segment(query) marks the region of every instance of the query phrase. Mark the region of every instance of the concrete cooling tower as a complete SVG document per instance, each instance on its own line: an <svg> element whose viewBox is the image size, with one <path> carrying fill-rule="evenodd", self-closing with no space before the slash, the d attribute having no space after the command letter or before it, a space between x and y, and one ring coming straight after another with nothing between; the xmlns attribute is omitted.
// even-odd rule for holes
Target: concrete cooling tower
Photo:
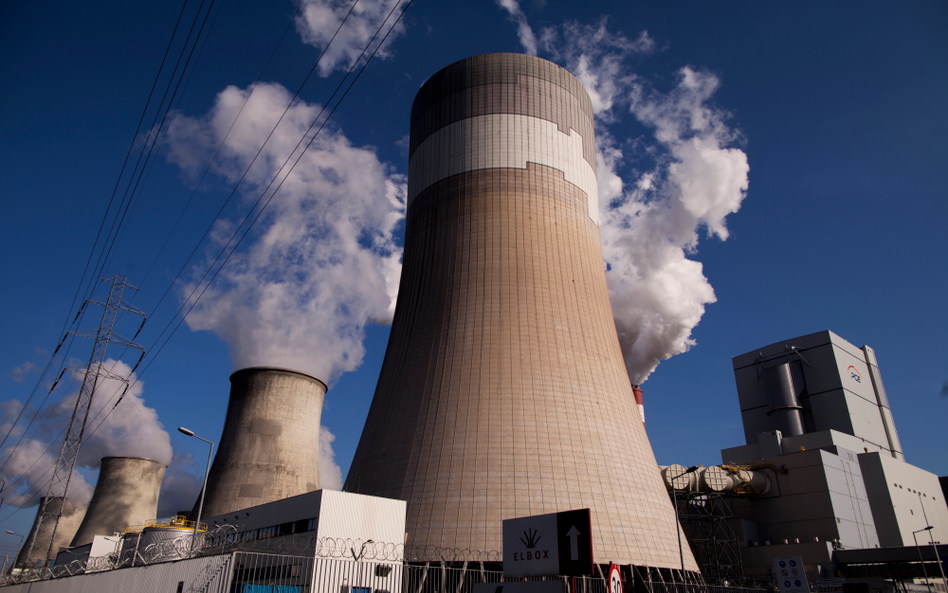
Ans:
<svg viewBox="0 0 948 593"><path fill-rule="evenodd" d="M231 391L223 433L210 471L202 517L212 517L319 489L319 435L322 406L327 387L321 380L297 371L284 369L259 367L239 370L230 377Z"/></svg>
<svg viewBox="0 0 948 593"><path fill-rule="evenodd" d="M123 532L126 527L138 525L156 518L160 487L167 466L155 460L136 457L104 457L102 461L96 487L83 520L71 543L72 547L91 543L95 535L111 535L116 532Z"/></svg>
<svg viewBox="0 0 948 593"><path fill-rule="evenodd" d="M408 545L500 552L503 519L590 507L595 561L679 569L678 524L651 450L620 350L607 289L599 227L593 109L580 81L555 64L526 55L492 54L465 59L436 73L420 90L412 106L407 220L403 267L395 318L376 393L344 488L349 491L407 500ZM686 570L698 570L688 546L683 560Z"/></svg>
<svg viewBox="0 0 948 593"><path fill-rule="evenodd" d="M37 562L45 562L47 553L50 547L49 537L51 530L42 529L41 520L42 516L39 511L43 509L43 503L46 497L42 497L37 508L37 515L33 525L22 546L16 558L14 566L23 567L26 563L30 566L35 566ZM56 531L55 544L52 550L53 557L61 547L67 547L75 535L85 514L83 510L78 508L72 503L67 501L62 509L62 514ZM63 497L52 497L46 510L50 513L58 513L63 504ZM32 547L32 553L27 559L27 553Z"/></svg>

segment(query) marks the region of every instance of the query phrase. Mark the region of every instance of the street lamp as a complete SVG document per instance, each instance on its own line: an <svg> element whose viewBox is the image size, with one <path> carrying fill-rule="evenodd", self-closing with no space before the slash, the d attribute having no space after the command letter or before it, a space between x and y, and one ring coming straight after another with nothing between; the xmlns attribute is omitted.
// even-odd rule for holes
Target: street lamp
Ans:
<svg viewBox="0 0 948 593"><path fill-rule="evenodd" d="M677 488L675 482L679 477L692 473L698 470L701 466L691 466L685 470L685 471L671 479L671 483L673 491L674 503L676 522L676 528L678 535L678 541L682 574L684 572L683 549L681 539L681 528L679 518L677 503Z"/></svg>
<svg viewBox="0 0 948 593"><path fill-rule="evenodd" d="M930 582L928 581L927 572L924 565L924 560L922 556L921 549L918 542L916 534L925 531L931 531L934 527L930 525L926 527L915 531L913 531L913 538L915 541L917 549L918 550L922 568L924 577L929 591L931 593L932 589ZM937 548L936 550L936 559L938 559Z"/></svg>
<svg viewBox="0 0 948 593"><path fill-rule="evenodd" d="M20 549L22 547L23 539L24 535L18 534L10 530L6 530L6 533L12 535L18 536L20 538L20 542L18 545L17 551L17 555L19 555ZM16 561L14 557L14 563L13 568L17 567L16 566Z"/></svg>
<svg viewBox="0 0 948 593"><path fill-rule="evenodd" d="M191 548L190 553L193 554L197 535L200 526L200 522L202 513L208 478L212 457L214 442L203 438L197 435L192 431L183 427L179 427L178 431L186 435L200 440L210 445L207 464L203 484L199 501L198 511L192 536Z"/></svg>

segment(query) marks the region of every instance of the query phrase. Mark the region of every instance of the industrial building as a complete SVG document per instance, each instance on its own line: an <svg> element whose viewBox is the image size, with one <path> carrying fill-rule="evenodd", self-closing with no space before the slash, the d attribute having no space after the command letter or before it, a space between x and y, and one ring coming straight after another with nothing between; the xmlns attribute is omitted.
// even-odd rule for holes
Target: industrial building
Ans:
<svg viewBox="0 0 948 593"><path fill-rule="evenodd" d="M772 578L773 558L801 556L809 580L842 577L873 581L874 587L883 588L883 578L902 579L926 574L917 563L908 569L881 571L879 564L914 562L935 552L916 552L916 541L948 542L948 510L938 477L905 461L874 351L868 346L858 348L830 331L824 331L772 344L732 358L746 444L721 451L723 466L696 471L693 478L683 478L673 487L683 491L726 491L703 476L721 473L738 483L737 473L756 474L767 481L766 487L732 489L733 524L744 575ZM932 583L936 591L946 591L940 579ZM939 575L936 562L927 568Z"/></svg>
<svg viewBox="0 0 948 593"><path fill-rule="evenodd" d="M407 501L407 542L417 548L501 551L503 519L583 508L591 508L594 557L623 564L678 569L682 566L677 540L678 526L661 480L621 354L606 283L599 227L593 109L582 83L563 68L537 57L515 54L488 54L462 60L436 73L421 87L412 106L406 232L401 282L389 344L370 411L344 489ZM683 568L695 572L696 564L686 549Z"/></svg>
<svg viewBox="0 0 948 593"><path fill-rule="evenodd" d="M499 582L503 519L590 508L594 561L620 564L637 591L666 591L704 571L704 578L721 584L734 577L774 583L774 559L800 556L809 583L842 576L886 589L888 580L909 581L939 566L935 549L912 557L919 533L931 541L948 541L948 508L937 477L906 462L874 352L826 331L772 344L732 359L746 443L722 451L722 465L708 468L657 465L644 428L643 390L631 384L621 356L606 285L599 232L592 105L580 82L557 65L528 55L490 54L462 60L438 72L420 89L412 109L406 237L399 300L381 375L343 492L319 489L319 421L327 386L318 378L290 369L259 367L235 371L224 428L204 492L190 516L161 521L155 515L164 465L149 459L105 457L92 501L80 526L60 525L75 536L51 569L24 573L42 584L7 579L12 591L255 591L324 591L328 593L468 593L475 584ZM581 583L577 591L601 591L603 583Z"/></svg>

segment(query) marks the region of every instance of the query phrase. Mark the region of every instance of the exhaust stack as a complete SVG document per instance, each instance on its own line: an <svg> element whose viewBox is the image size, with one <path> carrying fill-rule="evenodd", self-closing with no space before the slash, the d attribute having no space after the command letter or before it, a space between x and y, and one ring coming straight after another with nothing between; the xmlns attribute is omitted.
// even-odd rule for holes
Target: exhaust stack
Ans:
<svg viewBox="0 0 948 593"><path fill-rule="evenodd" d="M644 405L643 392L639 385L632 384L632 388L634 397L644 428L645 424L645 416Z"/></svg>

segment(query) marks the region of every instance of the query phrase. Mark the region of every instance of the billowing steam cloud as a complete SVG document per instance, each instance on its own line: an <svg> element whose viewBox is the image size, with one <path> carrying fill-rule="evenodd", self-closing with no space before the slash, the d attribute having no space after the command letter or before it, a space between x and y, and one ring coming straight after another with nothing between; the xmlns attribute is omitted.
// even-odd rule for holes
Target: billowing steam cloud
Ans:
<svg viewBox="0 0 948 593"><path fill-rule="evenodd" d="M517 23L517 31L519 40L526 53L532 55L537 55L537 42L534 34L517 0L496 0L497 4L509 13L511 20Z"/></svg>
<svg viewBox="0 0 948 593"><path fill-rule="evenodd" d="M76 463L77 468L98 469L102 457L119 455L145 457L168 463L173 455L169 436L158 420L155 410L146 406L142 398L143 384L136 381L129 366L123 362L109 359L102 364L113 374L130 378L132 384L119 405L112 409L118 398L125 389L125 384L115 379L100 378L90 406L89 422ZM22 425L14 427L9 444L3 452L4 463L0 478L6 481L4 502L16 507L34 506L46 493L52 470L60 452L62 435L73 412L78 394L78 388L56 405L40 412L37 432L27 439L13 452L13 445L22 433ZM93 486L75 469L69 483L68 500L83 508L91 498ZM0 406L0 430L6 433L22 405L19 401L9 401ZM82 381L82 372L76 371L73 378L79 386Z"/></svg>
<svg viewBox="0 0 948 593"><path fill-rule="evenodd" d="M566 65L586 86L597 114L598 169L602 240L614 317L631 381L643 383L661 361L684 352L696 343L690 336L708 304L717 300L699 262L688 258L696 252L700 227L722 240L728 238L725 216L738 210L747 193L749 168L745 152L732 146L740 137L726 125L727 114L708 104L720 81L713 75L686 66L677 72L677 84L670 92L662 93L632 74L623 62L630 55L652 53L655 43L644 31L634 40L607 31L605 20L594 26L570 23L559 29L545 29L541 35L541 48ZM637 143L636 157L644 157L630 168L621 145L609 132L621 119L620 105L654 133L652 140Z"/></svg>
<svg viewBox="0 0 948 593"><path fill-rule="evenodd" d="M392 13L392 9L400 0L360 0L353 6L352 0L306 0L296 23L296 28L304 42L321 49L325 47L333 37L338 32L319 64L318 72L322 76L327 76L336 68L348 69L353 60L357 59L391 12L393 16L385 25L373 45L377 44L385 34L397 17L401 8ZM403 27L399 24L376 54L375 58L384 58L390 55L389 49L391 40L403 31ZM351 8L352 13L341 30L339 26Z"/></svg>
<svg viewBox="0 0 948 593"><path fill-rule="evenodd" d="M319 472L320 484L322 488L336 490L341 490L343 485L341 469L335 462L335 454L331 447L336 438L324 425L320 430Z"/></svg>
<svg viewBox="0 0 948 593"><path fill-rule="evenodd" d="M401 248L395 241L395 229L405 217L405 179L379 160L372 148L355 146L339 131L325 128L289 175L281 167L319 111L319 106L298 101L290 108L245 179L246 209L278 173L284 184L255 228L251 244L234 255L186 320L192 330L210 330L226 342L235 369L257 366L287 367L309 373L329 382L361 365L364 355L364 327L371 322L387 323L393 315L401 264ZM230 87L221 92L209 114L199 118L179 117L168 133L169 158L188 173L203 164L223 140L223 149L214 164L215 171L232 184L239 179L290 101L291 95L279 84L258 85L248 100L248 91ZM320 441L320 479L324 488L340 489L343 481L331 447L334 436L323 426ZM214 252L227 243L235 225L228 220L217 221ZM226 133L246 100L246 104L231 132Z"/></svg>
<svg viewBox="0 0 948 593"><path fill-rule="evenodd" d="M279 173L286 181L255 228L250 245L236 252L186 320L191 330L210 330L227 342L235 369L257 366L281 366L307 372L329 382L362 364L364 328L368 322L388 322L393 314L402 251L393 234L405 215L405 179L379 160L372 148L355 146L339 131L325 128L290 175ZM235 184L292 98L285 88L274 83L256 86L213 166L218 174ZM204 164L222 140L249 92L232 86L221 92L208 115L198 118L179 116L168 134L169 158L187 172ZM244 180L247 198L255 200L274 176L318 112L320 106L299 101L292 106ZM215 232L215 252L230 238L234 223L220 219Z"/></svg>

